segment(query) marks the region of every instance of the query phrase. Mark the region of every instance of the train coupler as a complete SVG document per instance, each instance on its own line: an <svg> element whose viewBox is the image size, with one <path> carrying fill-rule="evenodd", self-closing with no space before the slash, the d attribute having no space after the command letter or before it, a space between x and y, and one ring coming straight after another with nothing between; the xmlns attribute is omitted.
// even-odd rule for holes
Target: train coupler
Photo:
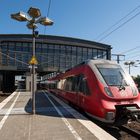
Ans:
<svg viewBox="0 0 140 140"><path fill-rule="evenodd" d="M128 116L127 116L129 119L128 123L132 122L130 121L135 121L140 122L140 109L139 109L135 107L126 107L128 114Z"/></svg>
<svg viewBox="0 0 140 140"><path fill-rule="evenodd" d="M126 123L131 123L132 121L136 121L140 122L140 109L139 109L135 106L130 106L123 105L119 106L116 106L116 113L114 125L120 126L121 125L128 124Z"/></svg>

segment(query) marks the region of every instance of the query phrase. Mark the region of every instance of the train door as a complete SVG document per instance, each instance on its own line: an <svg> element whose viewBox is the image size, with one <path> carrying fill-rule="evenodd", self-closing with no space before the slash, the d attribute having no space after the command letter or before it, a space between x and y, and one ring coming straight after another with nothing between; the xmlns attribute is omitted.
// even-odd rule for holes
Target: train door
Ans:
<svg viewBox="0 0 140 140"><path fill-rule="evenodd" d="M79 98L78 93L79 95L78 86L80 81L80 77L79 76L75 76L73 77L72 86L72 90L75 95L74 97L76 98L73 98L74 101L77 106L79 104L79 100L78 96Z"/></svg>
<svg viewBox="0 0 140 140"><path fill-rule="evenodd" d="M87 100L88 102L87 98L89 94L89 90L87 82L87 79L83 74L79 76L78 92L77 96L78 106L79 106L84 109L88 109L87 108L86 104L87 106Z"/></svg>

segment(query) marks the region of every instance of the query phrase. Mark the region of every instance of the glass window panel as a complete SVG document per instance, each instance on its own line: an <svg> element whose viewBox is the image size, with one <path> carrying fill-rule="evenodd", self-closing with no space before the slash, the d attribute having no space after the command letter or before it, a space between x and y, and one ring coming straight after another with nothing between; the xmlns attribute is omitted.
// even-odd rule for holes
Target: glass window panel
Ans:
<svg viewBox="0 0 140 140"><path fill-rule="evenodd" d="M43 61L42 60L43 56L42 58L41 55L42 54L36 54L36 58L39 64L40 63L42 62L40 61L45 62Z"/></svg>
<svg viewBox="0 0 140 140"><path fill-rule="evenodd" d="M42 53L44 53L48 54L49 53L47 48L42 48Z"/></svg>
<svg viewBox="0 0 140 140"><path fill-rule="evenodd" d="M65 50L65 46L63 45L61 45L60 48L60 50Z"/></svg>
<svg viewBox="0 0 140 140"><path fill-rule="evenodd" d="M87 56L87 48L83 48L83 58L85 59L89 58Z"/></svg>
<svg viewBox="0 0 140 140"><path fill-rule="evenodd" d="M9 55L10 56L8 64L9 62L9 65L15 65L15 53L10 52Z"/></svg>
<svg viewBox="0 0 140 140"><path fill-rule="evenodd" d="M103 51L103 59L107 59L107 51Z"/></svg>
<svg viewBox="0 0 140 140"><path fill-rule="evenodd" d="M20 61L16 61L17 66L22 66L22 54L19 53L16 53L16 59ZM20 62L21 61L21 62Z"/></svg>
<svg viewBox="0 0 140 140"><path fill-rule="evenodd" d="M31 41L29 44L28 42L28 46L32 48L33 44Z"/></svg>
<svg viewBox="0 0 140 140"><path fill-rule="evenodd" d="M66 46L66 50L67 50L71 51L72 47L70 46Z"/></svg>
<svg viewBox="0 0 140 140"><path fill-rule="evenodd" d="M41 53L42 51L42 47L40 43L36 43L36 51L37 53Z"/></svg>
<svg viewBox="0 0 140 140"><path fill-rule="evenodd" d="M21 42L20 42L16 42L16 46L20 46L21 48L22 44Z"/></svg>
<svg viewBox="0 0 140 140"><path fill-rule="evenodd" d="M55 55L58 54L59 54L59 45L54 45L54 49Z"/></svg>
<svg viewBox="0 0 140 140"><path fill-rule="evenodd" d="M49 60L48 59L47 55L43 55L39 54L39 55L41 58L42 62Z"/></svg>
<svg viewBox="0 0 140 140"><path fill-rule="evenodd" d="M81 57L77 57L77 64L81 63L82 61L83 63L83 58Z"/></svg>
<svg viewBox="0 0 140 140"><path fill-rule="evenodd" d="M54 54L54 57L57 59L59 59L60 55L63 55L58 52Z"/></svg>
<svg viewBox="0 0 140 140"><path fill-rule="evenodd" d="M66 55L66 59L65 57L66 61L71 61L71 55Z"/></svg>
<svg viewBox="0 0 140 140"><path fill-rule="evenodd" d="M77 48L73 46L72 49L72 55L76 55L77 53Z"/></svg>
<svg viewBox="0 0 140 140"><path fill-rule="evenodd" d="M77 55L81 55L82 57L82 49L83 48L79 47L77 49Z"/></svg>
<svg viewBox="0 0 140 140"><path fill-rule="evenodd" d="M87 53L88 52L83 52L83 58L86 59L88 58Z"/></svg>
<svg viewBox="0 0 140 140"><path fill-rule="evenodd" d="M8 45L11 46L15 46L15 42L9 42Z"/></svg>
<svg viewBox="0 0 140 140"><path fill-rule="evenodd" d="M9 50L15 51L15 43L10 42L9 45Z"/></svg>
<svg viewBox="0 0 140 140"><path fill-rule="evenodd" d="M66 53L70 55L71 55L72 52L71 47L72 46L65 46L66 50Z"/></svg>
<svg viewBox="0 0 140 140"><path fill-rule="evenodd" d="M65 54L65 46L60 46L60 52L61 54Z"/></svg>
<svg viewBox="0 0 140 140"><path fill-rule="evenodd" d="M24 52L28 52L29 51L29 47L25 46L22 47L24 48L22 48ZM32 50L31 49L31 51L32 51Z"/></svg>
<svg viewBox="0 0 140 140"><path fill-rule="evenodd" d="M103 51L102 50L98 50L98 58L103 58Z"/></svg>
<svg viewBox="0 0 140 140"><path fill-rule="evenodd" d="M53 63L50 61L48 61L48 67L53 67Z"/></svg>
<svg viewBox="0 0 140 140"><path fill-rule="evenodd" d="M48 53L54 53L54 46L50 44L48 46Z"/></svg>
<svg viewBox="0 0 140 140"><path fill-rule="evenodd" d="M23 48L25 46L26 47L29 45L27 44L29 43L25 42L23 44Z"/></svg>
<svg viewBox="0 0 140 140"><path fill-rule="evenodd" d="M36 47L37 47L41 48L42 46L42 44L40 43L36 43Z"/></svg>
<svg viewBox="0 0 140 140"><path fill-rule="evenodd" d="M2 51L7 51L8 47L9 46L4 45L2 46L1 47Z"/></svg>
<svg viewBox="0 0 140 140"><path fill-rule="evenodd" d="M92 52L93 54L92 55L95 60L97 57L97 49L93 49Z"/></svg>
<svg viewBox="0 0 140 140"><path fill-rule="evenodd" d="M43 43L42 46L42 48L48 48L48 44Z"/></svg>
<svg viewBox="0 0 140 140"><path fill-rule="evenodd" d="M72 67L72 65L71 61L69 62L67 62L66 65L66 69L68 69Z"/></svg>
<svg viewBox="0 0 140 140"><path fill-rule="evenodd" d="M4 46L8 46L9 43L7 42L2 42L0 43Z"/></svg>
<svg viewBox="0 0 140 140"><path fill-rule="evenodd" d="M32 43L30 43L28 44L29 48L29 52L32 52Z"/></svg>
<svg viewBox="0 0 140 140"><path fill-rule="evenodd" d="M60 63L60 68L65 69L66 69L65 64L66 63Z"/></svg>
<svg viewBox="0 0 140 140"><path fill-rule="evenodd" d="M92 49L89 48L88 51L88 58L91 59L92 59Z"/></svg>
<svg viewBox="0 0 140 140"><path fill-rule="evenodd" d="M58 59L54 59L54 66L57 67L59 66L59 60Z"/></svg>
<svg viewBox="0 0 140 140"><path fill-rule="evenodd" d="M3 65L7 65L8 58L7 57L7 51L2 51L3 55L2 53L2 63Z"/></svg>
<svg viewBox="0 0 140 140"><path fill-rule="evenodd" d="M22 51L22 46L16 46L16 51ZM23 51L24 51L24 50L23 49Z"/></svg>
<svg viewBox="0 0 140 140"><path fill-rule="evenodd" d="M83 52L86 52L87 54L87 48L83 48Z"/></svg>
<svg viewBox="0 0 140 140"><path fill-rule="evenodd" d="M72 56L72 66L73 66L77 64L76 57L77 56Z"/></svg>
<svg viewBox="0 0 140 140"><path fill-rule="evenodd" d="M23 54L22 57L22 61L25 63L29 63L29 58L28 54Z"/></svg>
<svg viewBox="0 0 140 140"><path fill-rule="evenodd" d="M7 59L8 58L4 57L2 59L2 65L7 65Z"/></svg>

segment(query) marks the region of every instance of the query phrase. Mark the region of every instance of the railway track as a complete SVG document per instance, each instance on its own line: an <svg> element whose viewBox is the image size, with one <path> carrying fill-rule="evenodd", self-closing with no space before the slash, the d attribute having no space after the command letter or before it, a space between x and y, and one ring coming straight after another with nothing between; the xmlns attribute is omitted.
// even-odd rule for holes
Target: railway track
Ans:
<svg viewBox="0 0 140 140"><path fill-rule="evenodd" d="M124 125L122 126L120 126L119 129L123 131L124 131L132 136L136 137L136 138L140 139L140 131L136 130L133 128L133 129L128 126Z"/></svg>

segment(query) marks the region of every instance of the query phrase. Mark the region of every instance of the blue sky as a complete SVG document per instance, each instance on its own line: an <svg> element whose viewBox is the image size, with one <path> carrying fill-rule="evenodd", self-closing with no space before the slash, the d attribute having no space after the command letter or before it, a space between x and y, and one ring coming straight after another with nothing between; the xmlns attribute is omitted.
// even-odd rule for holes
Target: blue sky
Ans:
<svg viewBox="0 0 140 140"><path fill-rule="evenodd" d="M113 49L112 48L112 53L119 54L126 51L125 61L140 60L140 13L134 18L123 26L108 36L106 38L102 39L103 36L97 37L114 24L118 21L125 16L136 7L138 7L135 11L130 15L122 21L118 25L114 26L110 32L134 16L136 14L140 12L140 1L138 0L51 0L51 5L48 17L54 21L54 25L45 28L39 24L38 29L40 34L45 34L63 36L78 38L94 41L111 45ZM15 13L21 11L27 12L30 7L36 7L41 9L42 16L46 16L48 10L49 0L1 0L0 9L1 9L0 18L1 22L0 27L1 34L13 34L22 33L29 34L32 32L26 27L26 23L22 23L15 21L10 18L10 13ZM140 74L140 67L134 67L130 70L132 75ZM128 50L132 49L134 48L136 49L126 52ZM103 35L107 35L109 32L108 32Z"/></svg>

